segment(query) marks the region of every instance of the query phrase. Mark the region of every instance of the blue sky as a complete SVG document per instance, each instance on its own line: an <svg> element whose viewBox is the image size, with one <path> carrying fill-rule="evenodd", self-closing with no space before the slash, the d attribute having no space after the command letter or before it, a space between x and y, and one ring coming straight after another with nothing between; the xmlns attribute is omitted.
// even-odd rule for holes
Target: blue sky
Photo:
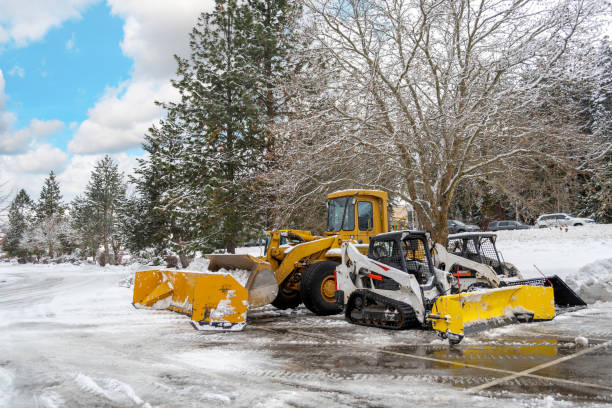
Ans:
<svg viewBox="0 0 612 408"><path fill-rule="evenodd" d="M69 201L85 187L95 163L109 153L125 174L131 173L136 164L136 159L144 154L140 146L147 129L162 117L163 113L154 101L170 101L178 96L169 82L176 69L173 54L188 55L188 36L200 13L211 9L214 0L62 0L56 3L45 0L0 0L0 187L0 193L13 194L23 187L36 200L45 177L52 170L57 174L64 200Z"/></svg>
<svg viewBox="0 0 612 408"><path fill-rule="evenodd" d="M123 21L117 16L110 15L110 8L104 2L89 7L80 19L67 21L60 27L52 29L42 40L25 47L20 47L14 44L7 46L0 55L0 68L5 74L6 85L5 92L9 97L6 108L17 116L16 128L24 128L32 119L49 120L56 119L68 124L63 131L46 139L53 145L65 150L75 131L68 125L83 122L87 117L87 110L101 97L108 86L113 86L129 79L133 66L133 61L122 53L120 45L123 35Z"/></svg>

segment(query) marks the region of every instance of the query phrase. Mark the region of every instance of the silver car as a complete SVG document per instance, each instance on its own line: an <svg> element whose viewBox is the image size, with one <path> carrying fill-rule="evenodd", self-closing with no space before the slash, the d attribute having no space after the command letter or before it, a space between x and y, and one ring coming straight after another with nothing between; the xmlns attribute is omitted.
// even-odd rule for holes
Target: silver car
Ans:
<svg viewBox="0 0 612 408"><path fill-rule="evenodd" d="M588 224L593 224L596 222L593 220L588 218L584 218L574 217L565 213L555 213L553 214L543 214L535 221L535 225L540 228L551 227L581 226Z"/></svg>

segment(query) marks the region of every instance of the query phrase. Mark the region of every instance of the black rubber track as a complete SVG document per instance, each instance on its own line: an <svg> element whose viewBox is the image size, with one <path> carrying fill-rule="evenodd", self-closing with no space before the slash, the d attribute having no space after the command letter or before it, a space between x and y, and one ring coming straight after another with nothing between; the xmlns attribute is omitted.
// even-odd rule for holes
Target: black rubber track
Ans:
<svg viewBox="0 0 612 408"><path fill-rule="evenodd" d="M367 290L355 290L350 296L345 309L345 319L352 324L394 330L400 330L421 327L421 325L417 318L413 308L409 305L377 294ZM355 300L358 296L370 302L374 302L379 305L386 305L394 308L399 311L403 318L399 326L396 322L390 321L386 322L378 320L376 321L369 321L353 319L350 314L355 307Z"/></svg>
<svg viewBox="0 0 612 408"><path fill-rule="evenodd" d="M333 315L341 313L342 309L335 301L329 302L325 300L321 292L321 285L324 279L329 276L333 277L335 269L338 263L331 261L320 261L310 266L302 275L300 286L300 291L303 303L308 309L317 315L323 316L328 315Z"/></svg>

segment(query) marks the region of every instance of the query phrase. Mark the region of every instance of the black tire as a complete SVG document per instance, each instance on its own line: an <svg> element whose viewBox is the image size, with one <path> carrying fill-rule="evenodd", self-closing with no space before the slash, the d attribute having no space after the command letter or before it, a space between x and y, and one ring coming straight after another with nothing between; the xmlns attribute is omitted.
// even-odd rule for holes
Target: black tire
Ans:
<svg viewBox="0 0 612 408"><path fill-rule="evenodd" d="M277 296L271 304L278 309L284 310L287 309L294 309L298 307L302 302L301 296L299 291L283 288L282 285L279 289Z"/></svg>
<svg viewBox="0 0 612 408"><path fill-rule="evenodd" d="M584 225L580 223L576 223L576 224L573 225L575 226L582 226Z"/></svg>
<svg viewBox="0 0 612 408"><path fill-rule="evenodd" d="M336 303L332 293L325 294L324 291L331 292L330 286L334 279L334 271L338 263L331 261L320 261L310 266L302 275L300 286L301 297L304 304L308 309L317 315L323 316L328 315L334 315L340 313L343 309Z"/></svg>

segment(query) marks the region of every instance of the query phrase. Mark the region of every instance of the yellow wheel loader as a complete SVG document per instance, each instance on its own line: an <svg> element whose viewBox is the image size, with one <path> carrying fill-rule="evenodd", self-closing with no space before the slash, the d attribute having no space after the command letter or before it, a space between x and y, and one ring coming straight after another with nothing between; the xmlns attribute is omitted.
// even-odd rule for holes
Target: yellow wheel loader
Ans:
<svg viewBox="0 0 612 408"><path fill-rule="evenodd" d="M313 235L310 231L298 230L277 230L267 232L265 256L257 257L249 255L209 255L209 272L204 273L162 270L136 272L135 278L133 304L138 307L165 308L188 315L197 329L224 329L239 330L245 326L247 308L271 304L280 309L294 308L303 302L306 307L317 315L338 314L342 309L334 302L335 287L334 272L341 259L341 246L343 242L351 242L366 254L370 237L389 231L388 194L382 191L353 189L335 192L328 195L328 215L326 232L321 236Z"/></svg>

